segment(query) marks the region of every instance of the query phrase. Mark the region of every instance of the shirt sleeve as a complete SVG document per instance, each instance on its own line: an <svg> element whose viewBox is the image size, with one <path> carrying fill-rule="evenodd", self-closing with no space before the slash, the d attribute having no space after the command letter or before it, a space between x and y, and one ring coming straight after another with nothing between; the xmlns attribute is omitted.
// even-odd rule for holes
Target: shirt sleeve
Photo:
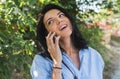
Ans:
<svg viewBox="0 0 120 79"><path fill-rule="evenodd" d="M30 72L32 77L32 79L51 79L52 73L51 67L50 66L50 62L47 61L49 60L47 60L41 56L40 55L36 55L34 59L33 60L33 61Z"/></svg>
<svg viewBox="0 0 120 79"><path fill-rule="evenodd" d="M102 56L98 53L98 57L95 59L97 59L96 63L97 61L98 73L101 73L101 76L100 74L101 78L99 79L103 79L103 75L104 63Z"/></svg>
<svg viewBox="0 0 120 79"><path fill-rule="evenodd" d="M101 55L99 53L99 58L101 66L101 70L103 71L104 67L105 64L103 59Z"/></svg>
<svg viewBox="0 0 120 79"><path fill-rule="evenodd" d="M94 66L95 69L96 67L96 74L98 74L99 78L99 79L103 79L103 73L104 65L104 61L102 57L99 52L92 48L90 48L93 56Z"/></svg>
<svg viewBox="0 0 120 79"><path fill-rule="evenodd" d="M90 48L91 52L95 52L94 53L95 60L98 66L98 63L102 71L104 68L104 61L102 57L99 52L92 48Z"/></svg>
<svg viewBox="0 0 120 79"><path fill-rule="evenodd" d="M102 72L103 72L104 66L104 61L102 57L99 52L96 51L97 55L96 58L97 62L96 60L97 64L98 65L99 65Z"/></svg>

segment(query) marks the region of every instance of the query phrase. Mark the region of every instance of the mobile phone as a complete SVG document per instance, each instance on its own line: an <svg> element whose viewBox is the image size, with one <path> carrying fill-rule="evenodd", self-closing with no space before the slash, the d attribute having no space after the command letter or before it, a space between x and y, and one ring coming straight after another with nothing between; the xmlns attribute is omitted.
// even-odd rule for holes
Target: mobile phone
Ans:
<svg viewBox="0 0 120 79"><path fill-rule="evenodd" d="M55 43L56 36L53 36L53 42Z"/></svg>

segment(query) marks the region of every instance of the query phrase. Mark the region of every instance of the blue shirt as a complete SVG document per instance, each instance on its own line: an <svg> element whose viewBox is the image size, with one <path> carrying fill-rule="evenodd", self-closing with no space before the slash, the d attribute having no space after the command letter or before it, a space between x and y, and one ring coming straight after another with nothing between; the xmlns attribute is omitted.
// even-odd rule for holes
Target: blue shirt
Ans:
<svg viewBox="0 0 120 79"><path fill-rule="evenodd" d="M101 56L97 51L90 47L87 48L89 49L83 49L79 51L80 67L80 69L77 68L73 62L68 56L67 54L63 52L62 55L62 59L64 62L72 71L77 77L79 79L103 79L103 72L104 66L104 62ZM32 79L51 79L52 73L52 66L53 62L48 58L45 58L39 55L36 55L34 58L31 68L30 72L31 72ZM74 79L74 76L68 68L62 63L62 79Z"/></svg>

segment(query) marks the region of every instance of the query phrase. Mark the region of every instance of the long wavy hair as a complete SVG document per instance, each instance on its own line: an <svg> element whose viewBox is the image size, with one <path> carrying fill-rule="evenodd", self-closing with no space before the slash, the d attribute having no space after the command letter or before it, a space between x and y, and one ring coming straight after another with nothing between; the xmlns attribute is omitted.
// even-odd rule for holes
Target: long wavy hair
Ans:
<svg viewBox="0 0 120 79"><path fill-rule="evenodd" d="M68 13L67 10L66 10L63 8L57 5L53 4L48 4L46 5L45 5L41 11L40 15L41 15L39 19L39 21L37 27L37 40L41 45L44 49L45 50L47 51L46 54L48 56L50 56L48 52L47 49L46 38L45 37L47 36L48 32L45 27L44 22L43 23L44 16L48 11L52 9L56 9L64 13L66 17L70 20L72 26L72 30L71 39L75 48L79 50L82 49L88 48L87 42L86 41L81 34L80 30L78 28L76 23Z"/></svg>

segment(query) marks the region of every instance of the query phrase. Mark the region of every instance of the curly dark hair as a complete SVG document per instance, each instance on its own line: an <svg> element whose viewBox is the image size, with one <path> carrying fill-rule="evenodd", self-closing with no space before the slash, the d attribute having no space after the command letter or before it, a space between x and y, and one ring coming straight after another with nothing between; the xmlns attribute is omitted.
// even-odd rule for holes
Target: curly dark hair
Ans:
<svg viewBox="0 0 120 79"><path fill-rule="evenodd" d="M42 45L45 50L47 50L47 46L45 37L47 36L48 32L45 27L44 23L43 22L44 16L48 11L52 9L56 9L59 10L65 14L65 15L70 21L71 22L73 31L72 30L71 39L72 41L74 46L75 46L76 49L80 50L81 49L88 48L87 42L86 41L82 36L80 31L77 26L76 22L71 18L73 17L70 17L70 16L67 11L68 10L66 10L63 8L57 5L53 4L48 4L46 5L45 5L41 11L41 17L39 18L39 22L37 28L37 41L39 41L41 45Z"/></svg>

